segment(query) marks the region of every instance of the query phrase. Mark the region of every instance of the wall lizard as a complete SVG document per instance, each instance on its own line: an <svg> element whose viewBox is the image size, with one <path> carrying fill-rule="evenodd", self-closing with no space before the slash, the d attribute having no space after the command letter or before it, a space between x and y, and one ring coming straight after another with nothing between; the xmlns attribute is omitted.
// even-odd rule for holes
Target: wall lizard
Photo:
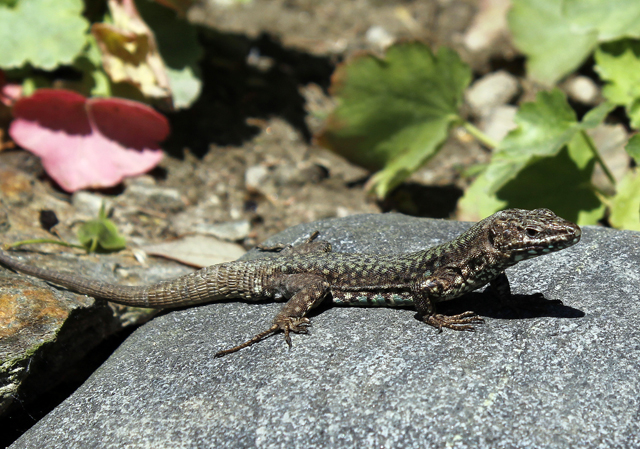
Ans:
<svg viewBox="0 0 640 449"><path fill-rule="evenodd" d="M511 293L504 269L521 261L567 248L580 241L581 231L577 225L561 218L548 209L525 210L510 209L498 212L474 225L455 239L434 247L406 254L387 255L332 252L329 242L317 240L318 232L313 233L302 245L258 246L262 251L279 251L278 257L273 258L231 262L210 266L178 278L147 286L124 286L111 284L28 265L0 251L0 263L10 268L68 288L76 292L131 306L157 308L179 307L224 299L236 298L251 301L270 299L288 301L275 317L272 326L244 343L216 354L220 356L237 351L280 331L284 331L285 341L291 346L290 333L306 333L310 322L306 314L328 297L337 305L392 306L414 306L424 321L437 329L473 330L473 325L482 322L482 318L470 311L455 315L436 314L436 304L460 296L489 283L501 301L508 301Z"/></svg>

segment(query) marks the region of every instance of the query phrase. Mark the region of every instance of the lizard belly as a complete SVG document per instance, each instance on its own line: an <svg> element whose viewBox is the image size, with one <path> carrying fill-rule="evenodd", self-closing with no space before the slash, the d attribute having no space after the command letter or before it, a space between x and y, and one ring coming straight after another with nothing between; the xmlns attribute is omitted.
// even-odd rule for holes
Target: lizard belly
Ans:
<svg viewBox="0 0 640 449"><path fill-rule="evenodd" d="M402 292L394 292L354 291L331 290L333 302L338 305L357 306L373 306L390 307L411 306L414 304L414 300L410 292L400 291Z"/></svg>

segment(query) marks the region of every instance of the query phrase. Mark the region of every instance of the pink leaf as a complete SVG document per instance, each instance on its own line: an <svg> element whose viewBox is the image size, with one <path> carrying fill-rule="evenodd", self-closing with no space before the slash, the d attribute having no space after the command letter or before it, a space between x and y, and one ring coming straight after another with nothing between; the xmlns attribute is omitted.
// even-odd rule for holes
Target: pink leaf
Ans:
<svg viewBox="0 0 640 449"><path fill-rule="evenodd" d="M71 192L85 188L102 188L117 185L124 177L142 174L158 164L163 156L158 144L169 135L169 125L166 118L146 105L128 100L114 98L104 99L96 98L88 99L74 92L61 89L39 89L32 96L18 100L13 107L14 120L8 132L15 142L29 151L41 157L46 172L64 189Z"/></svg>

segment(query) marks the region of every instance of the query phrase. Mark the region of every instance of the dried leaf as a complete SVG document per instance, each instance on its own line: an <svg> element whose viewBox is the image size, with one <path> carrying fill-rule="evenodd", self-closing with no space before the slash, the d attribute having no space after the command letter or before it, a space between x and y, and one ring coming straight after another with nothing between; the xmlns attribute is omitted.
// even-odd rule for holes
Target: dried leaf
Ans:
<svg viewBox="0 0 640 449"><path fill-rule="evenodd" d="M154 34L141 17L136 8L133 0L109 0L108 4L114 24L98 23L92 25L91 31L97 42L102 54L103 65L105 70L114 82L127 82L133 84L147 97L171 100L171 90L165 65L160 55Z"/></svg>

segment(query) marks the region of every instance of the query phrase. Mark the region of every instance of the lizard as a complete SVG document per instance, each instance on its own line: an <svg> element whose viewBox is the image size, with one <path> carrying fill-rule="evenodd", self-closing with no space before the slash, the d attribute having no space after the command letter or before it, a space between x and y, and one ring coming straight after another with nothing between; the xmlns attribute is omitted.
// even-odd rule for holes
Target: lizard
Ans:
<svg viewBox="0 0 640 449"><path fill-rule="evenodd" d="M16 271L37 277L79 293L125 305L152 308L173 308L235 298L251 302L267 299L287 302L276 315L271 326L240 345L217 352L216 357L235 352L278 332L283 332L286 343L291 346L290 333L307 333L310 321L306 314L328 297L337 305L392 306L414 306L423 321L441 332L443 328L472 331L483 319L471 311L453 315L437 314L436 305L440 302L450 300L489 284L498 298L504 303L511 297L510 286L504 270L521 261L561 250L576 244L581 239L581 230L577 225L558 216L548 209L507 209L496 213L478 222L456 238L440 245L410 253L381 255L377 254L333 252L329 242L317 239L319 232L315 232L301 245L258 246L259 250L279 252L276 257L223 263L210 266L177 278L146 286L121 286L28 265L0 250L0 264Z"/></svg>

